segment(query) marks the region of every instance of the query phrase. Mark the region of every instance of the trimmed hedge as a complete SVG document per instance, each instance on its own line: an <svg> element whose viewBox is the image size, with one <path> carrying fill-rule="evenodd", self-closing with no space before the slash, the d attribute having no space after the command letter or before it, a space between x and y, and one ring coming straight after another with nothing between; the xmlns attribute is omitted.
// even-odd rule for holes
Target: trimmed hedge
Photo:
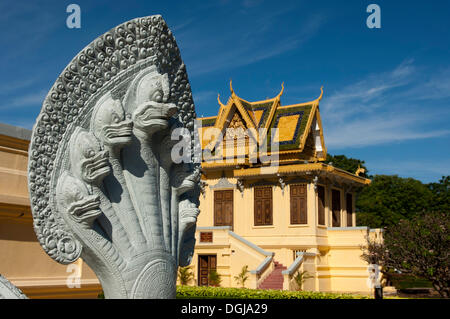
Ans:
<svg viewBox="0 0 450 319"><path fill-rule="evenodd" d="M349 294L326 293L305 291L291 291L269 290L261 290L241 288L204 287L190 286L177 286L177 299L370 299L369 296Z"/></svg>

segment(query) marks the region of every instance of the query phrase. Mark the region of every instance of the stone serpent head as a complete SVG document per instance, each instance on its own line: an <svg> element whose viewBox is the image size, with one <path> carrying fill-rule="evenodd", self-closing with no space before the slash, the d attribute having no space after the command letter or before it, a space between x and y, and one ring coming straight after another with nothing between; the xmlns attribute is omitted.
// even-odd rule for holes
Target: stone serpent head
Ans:
<svg viewBox="0 0 450 319"><path fill-rule="evenodd" d="M107 147L122 147L132 142L132 131L133 123L130 119L126 117L125 112L121 104L120 100L113 99L109 91L99 100L94 108L91 123L91 128L98 139Z"/></svg>
<svg viewBox="0 0 450 319"><path fill-rule="evenodd" d="M61 212L66 212L69 217L76 222L91 227L95 219L102 213L100 209L100 200L98 196L89 194L86 185L76 178L65 171L58 180L56 191L57 204Z"/></svg>
<svg viewBox="0 0 450 319"><path fill-rule="evenodd" d="M175 104L168 102L170 94L168 75L159 73L155 67L151 67L138 74L130 86L124 99L124 103L131 112L135 129L149 135L151 135L157 131L168 128L168 120L177 113L177 108Z"/></svg>
<svg viewBox="0 0 450 319"><path fill-rule="evenodd" d="M75 176L89 184L100 184L103 180L111 171L108 159L109 154L108 151L102 151L99 143L93 134L83 129L78 128L76 132L73 133L71 140L69 143L70 155L72 170Z"/></svg>

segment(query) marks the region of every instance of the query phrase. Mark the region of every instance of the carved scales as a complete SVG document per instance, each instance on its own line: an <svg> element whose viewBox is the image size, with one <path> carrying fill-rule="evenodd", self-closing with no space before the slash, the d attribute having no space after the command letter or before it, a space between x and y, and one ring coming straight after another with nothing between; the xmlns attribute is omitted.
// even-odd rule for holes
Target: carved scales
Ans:
<svg viewBox="0 0 450 319"><path fill-rule="evenodd" d="M194 125L195 113L189 81L175 39L160 15L133 19L120 25L94 40L73 59L60 75L46 97L34 127L30 145L28 174L30 195L35 231L40 244L49 256L60 263L68 264L82 257L95 272L101 283L107 298L173 298L175 294L176 273L178 265L184 266L190 263L195 242L195 224L198 213L199 181L199 167L192 163L175 164L171 157L171 148L178 140L172 140L171 135L174 128L185 127L191 135L190 149L199 148L194 142Z"/></svg>

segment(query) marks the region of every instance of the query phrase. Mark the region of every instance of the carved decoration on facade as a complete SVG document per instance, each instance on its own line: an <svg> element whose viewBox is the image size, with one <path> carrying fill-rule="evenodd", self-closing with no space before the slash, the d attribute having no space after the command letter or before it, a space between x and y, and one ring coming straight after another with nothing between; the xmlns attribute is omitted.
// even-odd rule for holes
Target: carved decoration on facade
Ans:
<svg viewBox="0 0 450 319"><path fill-rule="evenodd" d="M313 179L314 189L315 192L317 192L318 185L319 179L320 178L316 175Z"/></svg>
<svg viewBox="0 0 450 319"><path fill-rule="evenodd" d="M205 181L201 180L200 183L200 191L203 196L204 199L206 195L206 188L208 185Z"/></svg>
<svg viewBox="0 0 450 319"><path fill-rule="evenodd" d="M210 189L234 189L236 186L236 184L230 183L228 179L225 177L221 177L218 182L214 185L209 185Z"/></svg>
<svg viewBox="0 0 450 319"><path fill-rule="evenodd" d="M278 179L280 186L280 187L282 191L282 195L284 196L284 190L286 185L285 181L281 175L279 174L277 174Z"/></svg>
<svg viewBox="0 0 450 319"><path fill-rule="evenodd" d="M241 197L243 197L244 191L244 187L245 189L244 183L242 179L237 179L237 183L236 186L239 191L240 191L241 195Z"/></svg>

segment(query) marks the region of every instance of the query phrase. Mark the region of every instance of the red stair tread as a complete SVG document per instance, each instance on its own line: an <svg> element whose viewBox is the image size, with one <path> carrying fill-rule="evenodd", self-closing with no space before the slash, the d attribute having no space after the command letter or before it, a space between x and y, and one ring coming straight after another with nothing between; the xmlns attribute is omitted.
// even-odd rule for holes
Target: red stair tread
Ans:
<svg viewBox="0 0 450 319"><path fill-rule="evenodd" d="M283 286L283 278L282 271L288 268L276 261L274 261L275 268L274 269L265 279L259 286L259 289L269 289L282 290Z"/></svg>

